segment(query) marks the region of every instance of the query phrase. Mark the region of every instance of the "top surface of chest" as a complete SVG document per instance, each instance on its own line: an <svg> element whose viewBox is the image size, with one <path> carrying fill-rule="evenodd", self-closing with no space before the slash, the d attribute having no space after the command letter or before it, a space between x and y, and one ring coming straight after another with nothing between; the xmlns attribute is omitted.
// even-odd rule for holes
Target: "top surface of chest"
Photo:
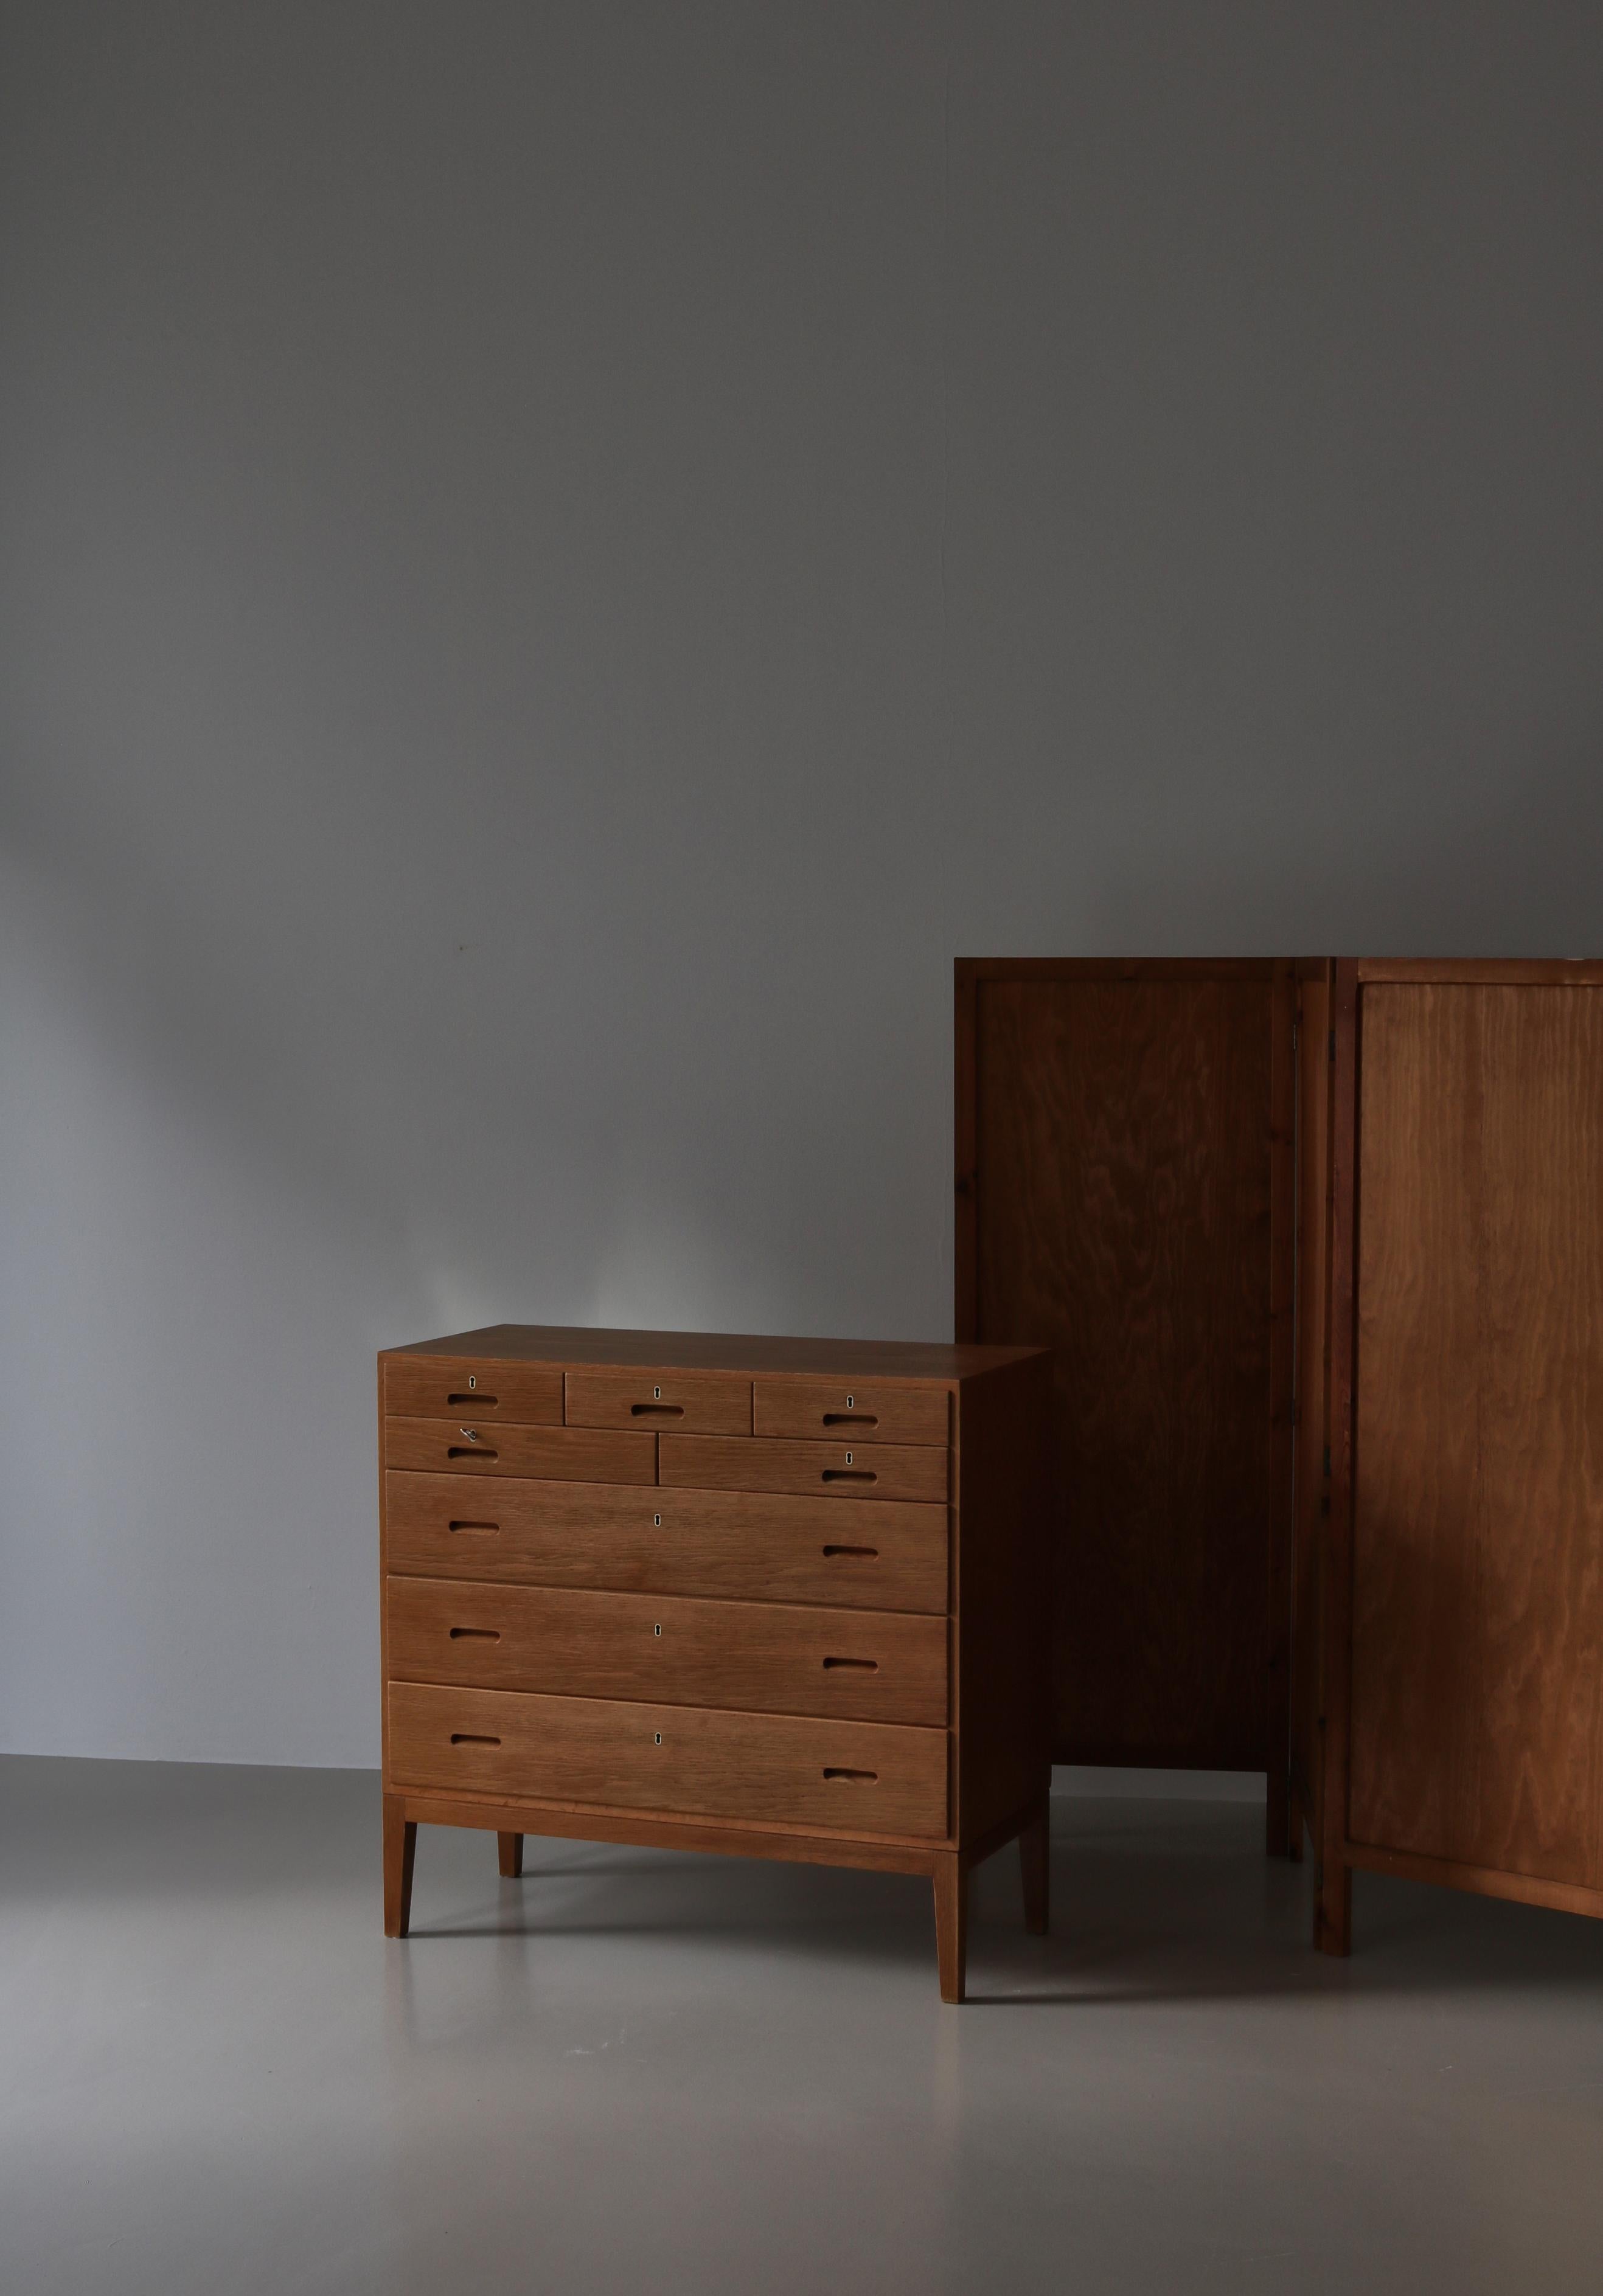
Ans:
<svg viewBox="0 0 1603 2296"><path fill-rule="evenodd" d="M505 1324L417 1342L383 1352L387 1363L418 1357L462 1362L469 1369L477 1361L557 1369L593 1367L621 1371L670 1369L684 1374L701 1373L732 1374L752 1380L770 1376L875 1379L900 1382L933 1382L953 1386L1044 1352L1035 1348L526 1325Z"/></svg>

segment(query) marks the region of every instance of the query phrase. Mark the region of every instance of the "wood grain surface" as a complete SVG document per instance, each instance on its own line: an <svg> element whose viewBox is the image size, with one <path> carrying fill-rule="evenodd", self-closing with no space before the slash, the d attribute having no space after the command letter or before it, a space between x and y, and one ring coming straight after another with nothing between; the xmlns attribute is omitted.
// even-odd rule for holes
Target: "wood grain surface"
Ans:
<svg viewBox="0 0 1603 2296"><path fill-rule="evenodd" d="M390 1415L460 1419L470 1414L480 1421L560 1424L564 1412L562 1373L544 1366L495 1362L486 1358L444 1359L408 1357L382 1359L382 1385L384 1411Z"/></svg>
<svg viewBox="0 0 1603 2296"><path fill-rule="evenodd" d="M844 1834L808 1827L666 1813L654 1814L570 1800L556 1802L410 1790L395 1797L399 1808L411 1822L602 1842L930 1876L944 1851L939 1841L906 1835Z"/></svg>
<svg viewBox="0 0 1603 2296"><path fill-rule="evenodd" d="M760 1439L727 1439L666 1434L660 1438L659 1474L662 1484L762 1492L819 1495L833 1500L945 1500L949 1487L949 1458L945 1448Z"/></svg>
<svg viewBox="0 0 1603 2296"><path fill-rule="evenodd" d="M492 1486L479 1479L390 1472L384 1480L388 1569L422 1575L944 1614L949 1598L949 1516L943 1505L881 1501L870 1521L843 1526L839 1507L827 1498L502 1479Z"/></svg>
<svg viewBox="0 0 1603 2296"><path fill-rule="evenodd" d="M948 1718L948 1635L945 1619L620 1593L390 1577L386 1591L390 1678L533 1692L879 1721L944 1728Z"/></svg>
<svg viewBox="0 0 1603 2296"><path fill-rule="evenodd" d="M955 1516L955 1831L966 1844L1044 1803L1050 1787L1051 1719L1049 1688L1051 1538L1054 1508L1050 1358L1042 1357L965 1390L958 1435L957 1507Z"/></svg>
<svg viewBox="0 0 1603 2296"><path fill-rule="evenodd" d="M392 1769L396 1787L481 1792L813 1825L841 1833L899 1833L941 1840L947 1829L947 1736L937 1730L393 1682L388 1688Z"/></svg>
<svg viewBox="0 0 1603 2296"><path fill-rule="evenodd" d="M752 1430L752 1381L735 1374L682 1371L656 1367L572 1370L564 1374L565 1419L569 1425L750 1436Z"/></svg>
<svg viewBox="0 0 1603 2296"><path fill-rule="evenodd" d="M760 1436L945 1447L949 1439L950 1403L945 1389L899 1387L838 1379L827 1381L759 1380L753 1390L753 1431Z"/></svg>
<svg viewBox="0 0 1603 2296"><path fill-rule="evenodd" d="M382 1361L423 1356L543 1364L563 1368L593 1365L726 1371L753 1377L772 1374L954 1383L986 1374L1007 1357L1028 1350L936 1343L545 1326L504 1324L421 1341L382 1352Z"/></svg>
<svg viewBox="0 0 1603 2296"><path fill-rule="evenodd" d="M1333 964L1330 991L1334 1054L1329 1074L1330 1233L1328 1319L1328 1497L1319 1576L1321 1780L1316 1799L1319 1816L1313 1936L1318 1949L1343 1957L1352 1950L1352 1872L1345 1855L1350 1764L1353 1423L1358 1145L1358 987L1354 962L1342 959Z"/></svg>
<svg viewBox="0 0 1603 2296"><path fill-rule="evenodd" d="M1276 1327L1270 1218L1278 1155L1290 1190L1290 1140L1275 1140L1273 1030L1292 1028L1288 970L1267 964L1164 967L975 965L959 972L959 1000L972 998L971 1045L959 1045L958 1078L973 1074L973 1119L958 1110L959 1313L965 1340L1045 1343L1056 1349L1061 1508L1056 1559L1054 1658L1056 1759L1285 1770L1286 1743L1270 1748L1270 1660L1282 1625L1270 1617L1275 1542L1288 1538L1289 1491L1276 1488L1276 1345L1290 1349L1290 1316Z"/></svg>
<svg viewBox="0 0 1603 2296"><path fill-rule="evenodd" d="M1295 1417L1296 1144L1296 968L1277 961L1271 1002L1270 1037L1269 1327L1269 1482L1265 1529L1266 1593L1265 1831L1267 1853L1296 1857L1302 1848L1302 1823L1293 1816L1291 1787L1291 1646Z"/></svg>
<svg viewBox="0 0 1603 2296"><path fill-rule="evenodd" d="M489 1478L507 1476L621 1484L653 1484L656 1479L656 1437L651 1433L496 1423L465 1413L457 1420L386 1418L382 1430L382 1457L385 1467Z"/></svg>
<svg viewBox="0 0 1603 2296"><path fill-rule="evenodd" d="M1306 967L1300 986L1297 1079L1296 1422L1295 1434L1291 1773L1299 1856L1305 1827L1317 1846L1321 1838L1323 1774L1321 1732L1323 1697L1321 1578L1329 1487L1328 1306L1330 1237L1331 1002L1330 964L1320 960Z"/></svg>
<svg viewBox="0 0 1603 2296"><path fill-rule="evenodd" d="M1603 1883L1603 990L1591 987L1393 983L1361 988L1350 1833L1354 1842L1597 1890Z"/></svg>

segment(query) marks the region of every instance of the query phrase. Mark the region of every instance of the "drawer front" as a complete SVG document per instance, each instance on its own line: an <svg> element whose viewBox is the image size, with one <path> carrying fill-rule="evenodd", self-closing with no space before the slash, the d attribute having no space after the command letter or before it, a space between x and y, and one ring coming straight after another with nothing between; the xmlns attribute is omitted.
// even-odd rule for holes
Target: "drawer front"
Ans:
<svg viewBox="0 0 1603 2296"><path fill-rule="evenodd" d="M893 1387L839 1380L758 1381L753 1393L753 1431L758 1436L826 1439L836 1442L945 1446L949 1439L949 1396L944 1390Z"/></svg>
<svg viewBox="0 0 1603 2296"><path fill-rule="evenodd" d="M475 1476L538 1476L560 1480L639 1485L655 1482L657 1439L653 1435L489 1423L391 1417L384 1423L384 1466Z"/></svg>
<svg viewBox="0 0 1603 2296"><path fill-rule="evenodd" d="M752 1432L752 1382L727 1374L658 1370L603 1369L570 1371L565 1375L565 1416L569 1425L745 1436Z"/></svg>
<svg viewBox="0 0 1603 2296"><path fill-rule="evenodd" d="M851 1445L825 1442L665 1435L660 1439L659 1474L662 1484L756 1491L820 1494L834 1498L945 1501L948 1491L948 1455L944 1448Z"/></svg>
<svg viewBox="0 0 1603 2296"><path fill-rule="evenodd" d="M563 1374L557 1368L456 1358L407 1357L388 1360L384 1366L384 1410L390 1416L505 1421L557 1425L563 1422Z"/></svg>
<svg viewBox="0 0 1603 2296"><path fill-rule="evenodd" d="M894 1726L390 1682L387 1689L391 1787L549 1800L806 1827L847 1834L892 1834L934 1841L947 1838L947 1737L945 1732Z"/></svg>
<svg viewBox="0 0 1603 2296"><path fill-rule="evenodd" d="M388 1569L414 1574L944 1614L948 1601L948 1515L942 1506L887 1502L876 1507L870 1521L844 1527L828 1499L503 1480L490 1491L480 1481L448 1475L390 1472L385 1489Z"/></svg>
<svg viewBox="0 0 1603 2296"><path fill-rule="evenodd" d="M947 1720L947 1634L945 1619L830 1611L786 1605L392 1577L387 1583L388 1668L391 1678L518 1691L900 1723L943 1729Z"/></svg>

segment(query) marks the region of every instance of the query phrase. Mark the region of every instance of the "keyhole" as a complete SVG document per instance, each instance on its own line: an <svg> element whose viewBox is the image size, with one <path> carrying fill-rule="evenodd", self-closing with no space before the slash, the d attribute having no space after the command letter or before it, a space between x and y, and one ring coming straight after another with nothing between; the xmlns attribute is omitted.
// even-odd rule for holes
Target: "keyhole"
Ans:
<svg viewBox="0 0 1603 2296"><path fill-rule="evenodd" d="M476 1390L476 1375L470 1374L468 1380L467 1384L470 1390Z"/></svg>
<svg viewBox="0 0 1603 2296"><path fill-rule="evenodd" d="M660 1385L654 1387L654 1399L661 1399L661 1390Z"/></svg>
<svg viewBox="0 0 1603 2296"><path fill-rule="evenodd" d="M661 1624L659 1622L654 1626L654 1636L657 1637L661 1636L662 1629Z"/></svg>
<svg viewBox="0 0 1603 2296"><path fill-rule="evenodd" d="M849 1394L846 1398L846 1407L849 1411L854 1407L854 1397Z"/></svg>
<svg viewBox="0 0 1603 2296"><path fill-rule="evenodd" d="M654 1526L660 1527L662 1522L662 1518L660 1513L654 1514Z"/></svg>
<svg viewBox="0 0 1603 2296"><path fill-rule="evenodd" d="M852 1464L852 1452L849 1449L845 1455L846 1464L849 1466Z"/></svg>
<svg viewBox="0 0 1603 2296"><path fill-rule="evenodd" d="M654 1734L654 1743L660 1746L662 1742L662 1734L659 1732Z"/></svg>

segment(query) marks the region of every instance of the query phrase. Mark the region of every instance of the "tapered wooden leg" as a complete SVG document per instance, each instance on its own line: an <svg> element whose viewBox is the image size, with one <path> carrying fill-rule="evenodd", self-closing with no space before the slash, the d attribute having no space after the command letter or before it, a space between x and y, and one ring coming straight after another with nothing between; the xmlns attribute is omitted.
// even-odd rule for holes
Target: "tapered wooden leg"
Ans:
<svg viewBox="0 0 1603 2296"><path fill-rule="evenodd" d="M515 1879L522 1875L523 1857L523 1835L520 1833L498 1832L497 1838L499 1873L503 1878Z"/></svg>
<svg viewBox="0 0 1603 2296"><path fill-rule="evenodd" d="M1344 1957L1352 1951L1352 1868L1328 1855L1324 1863L1315 1912L1314 1943L1321 1951Z"/></svg>
<svg viewBox="0 0 1603 2296"><path fill-rule="evenodd" d="M383 1848L384 1935L397 1939L407 1934L415 1848L416 1824L404 1818L404 1800L399 1795L383 1796Z"/></svg>
<svg viewBox="0 0 1603 2296"><path fill-rule="evenodd" d="M1044 1808L1040 1816L1024 1828L1019 1837L1025 1927L1029 1934L1046 1935L1049 1926L1049 1815Z"/></svg>
<svg viewBox="0 0 1603 2296"><path fill-rule="evenodd" d="M967 1914L967 1870L960 1857L955 1853L938 1856L933 1872L933 1895L941 1997L945 2003L958 2004L965 1999Z"/></svg>

